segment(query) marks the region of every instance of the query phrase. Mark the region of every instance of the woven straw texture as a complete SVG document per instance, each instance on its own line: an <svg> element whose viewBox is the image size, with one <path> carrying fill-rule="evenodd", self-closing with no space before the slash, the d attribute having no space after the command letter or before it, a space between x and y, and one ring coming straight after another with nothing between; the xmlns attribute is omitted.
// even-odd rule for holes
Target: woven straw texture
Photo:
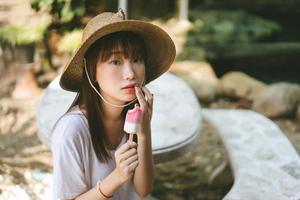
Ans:
<svg viewBox="0 0 300 200"><path fill-rule="evenodd" d="M84 30L81 44L80 46L65 67L61 76L60 84L63 89L76 92L79 90L81 82L84 62L83 59L88 48L97 40L106 35L121 31L130 31L140 36L145 42L147 58L145 59L146 69L146 84L155 79L168 70L175 58L176 52L174 43L167 33L159 27L147 22L136 20L126 20L123 12L120 10L116 13L106 12L98 15L89 21Z"/></svg>

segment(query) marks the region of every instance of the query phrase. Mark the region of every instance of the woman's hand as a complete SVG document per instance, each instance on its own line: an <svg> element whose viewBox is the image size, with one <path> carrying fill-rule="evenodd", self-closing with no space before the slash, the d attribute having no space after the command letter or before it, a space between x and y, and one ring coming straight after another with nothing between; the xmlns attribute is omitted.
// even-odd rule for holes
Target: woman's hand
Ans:
<svg viewBox="0 0 300 200"><path fill-rule="evenodd" d="M136 95L140 105L141 110L142 108L143 114L143 115L141 123L141 133L138 134L150 134L151 130L151 122L153 106L153 94L145 87L139 88L141 87L135 87ZM143 93L144 91L144 95Z"/></svg>
<svg viewBox="0 0 300 200"><path fill-rule="evenodd" d="M138 165L138 158L137 149L136 151L137 144L134 142L128 141L119 148L115 153L116 166L115 170L116 176L119 180L121 184L122 184L132 177L136 168Z"/></svg>

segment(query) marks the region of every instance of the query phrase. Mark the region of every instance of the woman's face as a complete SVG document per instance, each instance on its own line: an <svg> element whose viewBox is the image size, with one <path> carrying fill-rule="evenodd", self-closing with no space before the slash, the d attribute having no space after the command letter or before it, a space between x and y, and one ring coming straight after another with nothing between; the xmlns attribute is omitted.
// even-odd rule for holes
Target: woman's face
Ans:
<svg viewBox="0 0 300 200"><path fill-rule="evenodd" d="M110 58L103 63L99 57L96 68L96 79L100 87L100 92L104 97L104 98L113 103L118 104L123 104L127 102L131 101L136 98L134 86L140 86L144 83L145 77L145 66L143 60L135 59L125 58L123 53L119 51L120 52L111 52Z"/></svg>

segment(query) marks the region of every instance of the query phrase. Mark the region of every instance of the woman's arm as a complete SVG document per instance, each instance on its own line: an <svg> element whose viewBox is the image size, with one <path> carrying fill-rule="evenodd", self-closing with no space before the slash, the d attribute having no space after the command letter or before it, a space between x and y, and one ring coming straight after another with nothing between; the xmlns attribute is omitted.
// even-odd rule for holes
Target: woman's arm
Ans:
<svg viewBox="0 0 300 200"><path fill-rule="evenodd" d="M112 196L117 189L124 183L133 176L134 171L136 168L138 164L138 160L137 159L138 157L136 149L137 145L135 142L128 142L124 144L115 152L116 166L116 167L113 172L108 175L101 183L99 187L100 187L101 192L99 190L98 186L96 186L88 191L76 197L76 200L101 200L108 199L104 196ZM103 194L101 194L102 191Z"/></svg>
<svg viewBox="0 0 300 200"><path fill-rule="evenodd" d="M116 171L114 171L111 173L101 182L100 187L101 191L107 196L112 196L115 191L120 187L122 183L118 180L117 176ZM101 194L96 185L95 187L84 193L75 198L75 200L106 200L107 198Z"/></svg>
<svg viewBox="0 0 300 200"><path fill-rule="evenodd" d="M152 153L151 138L151 122L152 114L153 100L153 96L147 88L143 86L142 90L140 88L136 88L136 94L140 104L143 111L143 115L140 134L138 132L138 154L139 164L135 171L133 179L134 186L136 191L139 195L139 196L144 197L151 193L153 187L154 175L154 169ZM146 102L145 96L147 97L147 101ZM142 93L143 90L145 97Z"/></svg>
<svg viewBox="0 0 300 200"><path fill-rule="evenodd" d="M140 196L144 198L145 197L149 194L151 193L153 186L154 174L154 170L152 154L151 141L151 134L144 134L140 136L138 136L138 152L139 164L135 171L133 180L136 191L139 195Z"/></svg>

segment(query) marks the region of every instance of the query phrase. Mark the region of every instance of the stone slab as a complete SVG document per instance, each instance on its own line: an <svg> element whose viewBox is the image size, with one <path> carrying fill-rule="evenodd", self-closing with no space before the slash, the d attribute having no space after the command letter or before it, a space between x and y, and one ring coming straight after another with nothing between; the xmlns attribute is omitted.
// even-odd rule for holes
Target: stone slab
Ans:
<svg viewBox="0 0 300 200"><path fill-rule="evenodd" d="M298 154L293 146L286 136L274 122L259 113L249 110L206 109L203 109L203 118L207 121L214 127L220 136L229 154L229 159L234 176L234 184L230 191L224 198L224 200L244 200L248 199L263 200L300 200L300 159Z"/></svg>
<svg viewBox="0 0 300 200"><path fill-rule="evenodd" d="M170 73L165 73L165 74L148 84L147 86L154 95L154 100L152 122L151 126L152 130L152 146L154 157L156 163L170 160L179 156L192 148L200 133L201 127L201 109L196 96L189 86L183 81ZM59 77L58 77L52 81L45 91L45 92L38 110L37 119L38 135L42 142L49 146L51 143L51 130L58 118L64 114L74 100L76 93L65 91L59 85Z"/></svg>

